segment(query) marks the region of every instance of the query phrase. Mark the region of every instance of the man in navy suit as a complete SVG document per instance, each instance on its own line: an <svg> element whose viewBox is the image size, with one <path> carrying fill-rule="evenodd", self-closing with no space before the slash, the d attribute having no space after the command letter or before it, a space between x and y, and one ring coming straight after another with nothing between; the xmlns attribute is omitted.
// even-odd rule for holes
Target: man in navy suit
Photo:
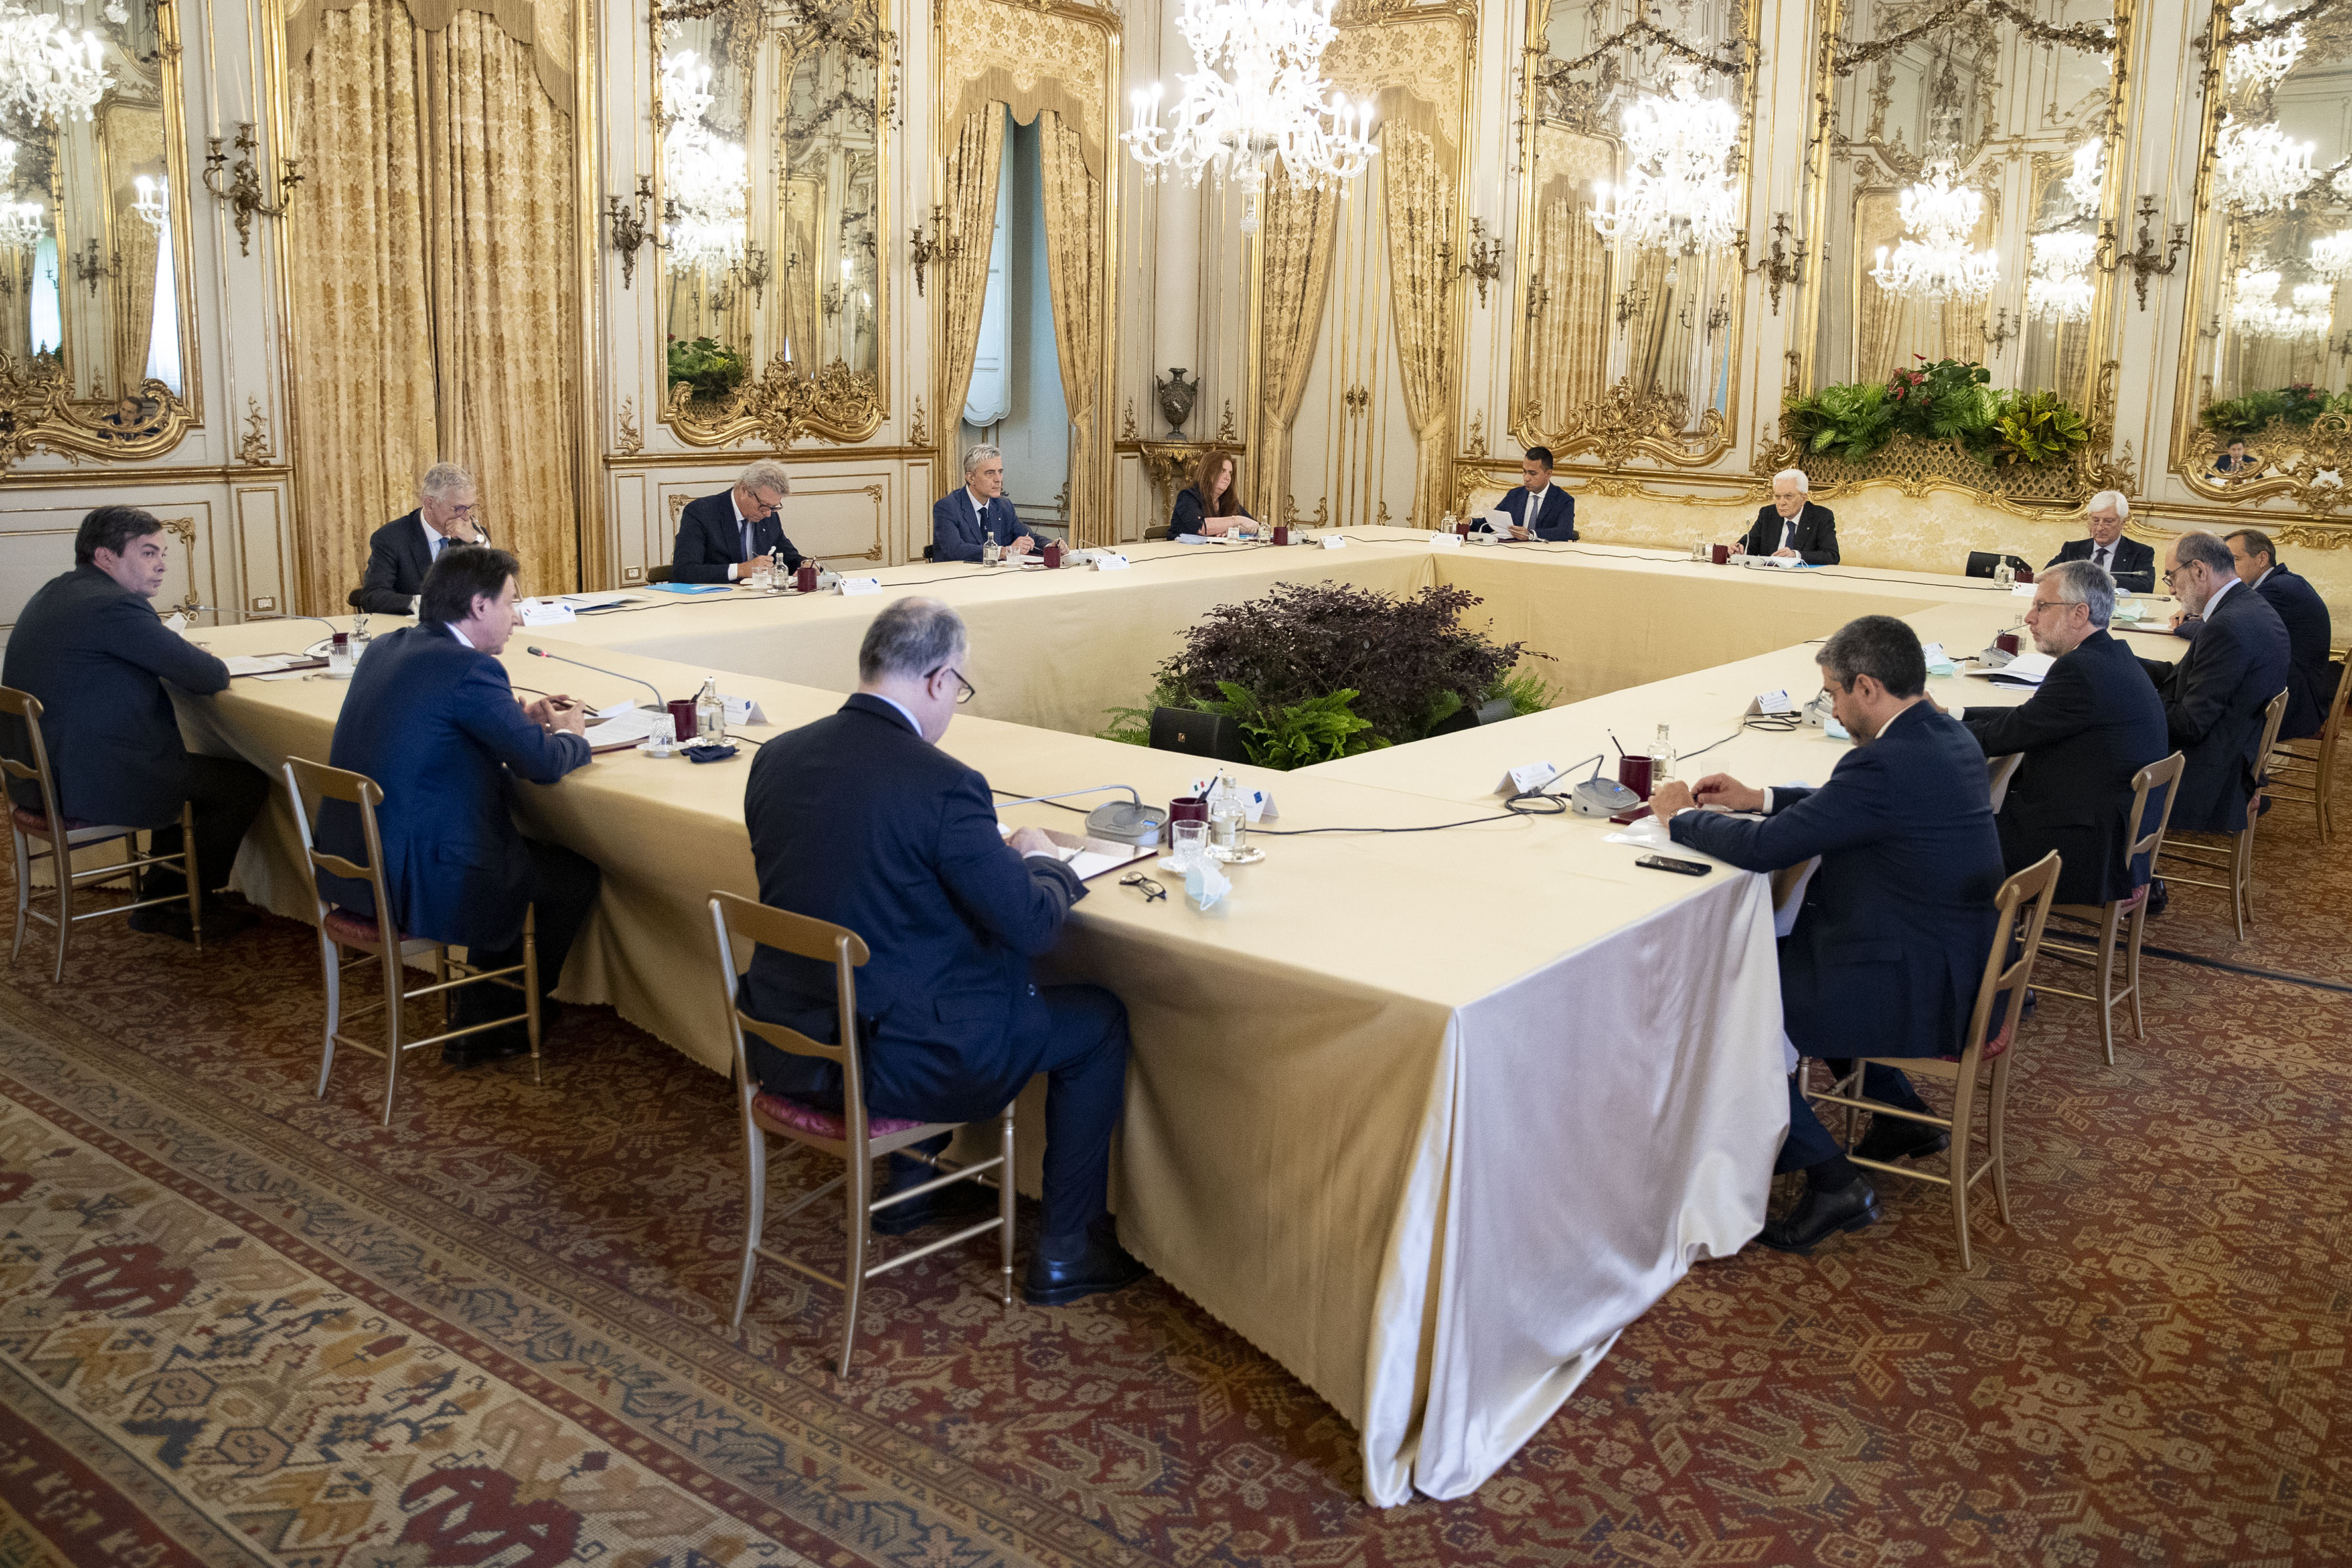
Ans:
<svg viewBox="0 0 2352 1568"><path fill-rule="evenodd" d="M1974 736L1987 757L2023 754L1997 819L2004 866L2012 874L2054 850L2063 857L2055 900L2060 903L2095 906L2127 898L2149 875L2149 867L2128 861L2129 844L2161 817L2162 795L2151 796L2142 824L2129 821L2136 773L2170 752L2164 709L2133 654L2107 632L2115 601L2112 579L2094 563L2074 560L2050 566L2037 576L2026 622L2038 651L2055 659L2031 698L2021 706L1979 706L1950 710Z"/></svg>
<svg viewBox="0 0 2352 1568"><path fill-rule="evenodd" d="M230 876L239 847L268 795L267 776L241 760L187 752L164 681L198 697L218 694L230 684L226 665L160 623L151 604L166 576L167 553L161 522L143 510L110 505L89 512L76 533L75 568L39 588L20 614L6 648L0 683L27 692L44 704L40 725L64 815L79 822L152 828L151 854L177 855L184 847L179 817L184 802L194 803L195 856L207 934L225 935L251 923L251 915L218 903L214 893ZM191 921L184 909L159 905L130 914L131 929L192 939ZM142 896L163 899L185 891L185 878L176 867L145 872ZM12 758L30 763L31 749L17 720L7 718L0 740ZM38 810L42 803L34 784L11 780L16 804Z"/></svg>
<svg viewBox="0 0 2352 1568"><path fill-rule="evenodd" d="M1841 561L1832 510L1809 501L1809 478L1800 469L1790 468L1775 475L1772 483L1772 502L1761 510L1743 542L1744 552L1751 556L1797 558L1814 565L1836 565Z"/></svg>
<svg viewBox="0 0 2352 1568"><path fill-rule="evenodd" d="M982 444L969 449L963 462L964 485L935 502L933 513L935 561L980 561L984 539L993 537L1007 553L1017 556L1035 547L1034 538L1020 521L1011 502L1003 498L1004 478L1002 453L995 446Z"/></svg>
<svg viewBox="0 0 2352 1568"><path fill-rule="evenodd" d="M860 686L836 713L768 742L751 765L745 809L762 903L856 931L872 955L858 975L865 1099L871 1115L958 1122L995 1118L1036 1072L1048 1074L1041 1234L1024 1283L1032 1304L1058 1304L1132 1283L1147 1271L1118 1244L1106 1205L1109 1141L1122 1109L1129 1037L1124 1006L1108 991L1090 985L1038 987L1030 963L1055 947L1069 907L1087 891L1036 828L1002 836L987 780L937 747L957 708L972 691L961 671L969 651L961 619L938 601L909 597L888 605L870 626L859 652ZM762 947L740 987L744 1010L823 1041L840 1038L832 968ZM838 1110L842 1104L838 1068L751 1041L748 1063L764 1090ZM885 1210L876 1227L898 1233L954 1212L918 1198ZM890 1191L930 1178L923 1164L893 1157ZM967 1184L948 1190L976 1205L986 1196Z"/></svg>
<svg viewBox="0 0 2352 1568"><path fill-rule="evenodd" d="M683 510L673 554L672 579L683 583L726 583L750 576L753 559L779 552L786 571L796 571L804 558L783 533L777 514L782 500L789 492L789 477L782 464L764 459L751 463L730 490L695 500Z"/></svg>
<svg viewBox="0 0 2352 1568"><path fill-rule="evenodd" d="M2155 552L2151 544L2122 537L2129 509L2127 499L2116 490L2105 490L2093 496L2085 508L2089 537L2066 543L2046 565L2053 566L2071 561L2086 561L2108 570L2119 592L2147 594L2154 593Z"/></svg>
<svg viewBox="0 0 2352 1568"><path fill-rule="evenodd" d="M2210 532L2192 531L2177 536L2168 548L2165 578L2189 615L2205 623L2177 664L2141 659L2165 705L2170 744L2186 755L2184 772L2170 826L2179 831L2231 833L2243 829L2263 760L2258 754L2267 704L2292 683L2291 645L2285 626L2269 601L2240 582L2230 546Z"/></svg>
<svg viewBox="0 0 2352 1568"><path fill-rule="evenodd" d="M521 963L524 913L535 909L534 939L542 996L554 991L573 940L594 901L601 878L597 866L569 849L523 837L512 820L516 777L550 785L590 761L584 707L562 695L521 705L499 658L517 623L515 556L488 547L464 547L445 553L424 583L419 624L375 639L352 679L335 727L330 763L371 777L384 792L377 817L387 882L396 904L389 921L404 938L462 944L479 968L503 968ZM443 1061L460 1068L526 1052L528 1034L519 1023L445 1043ZM368 857L356 805L330 800L321 805L317 837L320 848L364 865ZM493 983L453 993L451 1024L461 1027L519 1012L517 994ZM369 884L321 875L319 887L330 902L379 920ZM551 1028L555 1008L550 1000L541 1025Z"/></svg>
<svg viewBox="0 0 2352 1568"><path fill-rule="evenodd" d="M488 533L479 526L478 489L472 478L459 466L444 462L431 466L420 482L417 509L379 528L371 538L369 557L361 587L347 596L351 607L372 614L415 615L425 579L436 561L450 546L488 543Z"/></svg>
<svg viewBox="0 0 2352 1568"><path fill-rule="evenodd" d="M1515 541L1537 540L1571 542L1579 539L1574 525L1574 496L1551 483L1555 459L1552 451L1544 446L1528 448L1522 462L1523 484L1507 493L1496 507L1508 517L1507 536ZM1474 529L1487 530L1490 525L1482 518L1473 523Z"/></svg>
<svg viewBox="0 0 2352 1568"><path fill-rule="evenodd" d="M1821 788L1754 789L1723 774L1661 786L1651 803L1675 840L1749 870L1772 871L1820 857L1791 931L1779 945L1784 1029L1801 1056L1828 1058L1835 1071L1856 1057L1938 1057L1959 1051L1996 924L1993 900L2004 876L1981 751L1968 731L1925 700L1925 656L1911 627L1892 616L1865 616L1835 632L1816 656L1837 720L1856 740ZM1878 1216L1874 1190L1805 1102L1795 1075L1790 1079L1790 1130L1775 1171L1805 1170L1809 1189L1790 1214L1767 1223L1759 1239L1775 1249L1803 1252L1836 1231L1862 1228ZM1948 1135L1927 1124L1876 1118L1854 1154L1885 1163L1945 1149ZM1900 1071L1872 1065L1863 1086L1868 1099L1916 1110L1927 1109ZM1708 804L1764 816L1748 821L1696 809Z"/></svg>
<svg viewBox="0 0 2352 1568"><path fill-rule="evenodd" d="M2337 672L2332 663L2332 617L2325 602L2306 580L2277 563L2274 542L2262 531L2245 528L2224 536L2235 561L2234 575L2272 605L2288 633L2290 651L2289 704L2279 736L2284 741L2317 736L2336 692ZM2178 636L2193 639L2203 626L2202 616L2176 616L2174 628Z"/></svg>

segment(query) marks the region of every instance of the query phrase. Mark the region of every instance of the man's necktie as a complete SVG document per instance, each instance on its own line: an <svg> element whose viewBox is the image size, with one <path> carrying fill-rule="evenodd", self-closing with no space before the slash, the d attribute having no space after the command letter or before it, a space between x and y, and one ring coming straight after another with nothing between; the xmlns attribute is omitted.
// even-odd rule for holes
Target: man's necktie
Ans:
<svg viewBox="0 0 2352 1568"><path fill-rule="evenodd" d="M2108 557L2111 547L2103 545L2095 550L2094 562L2103 569L2108 569L2110 564Z"/></svg>
<svg viewBox="0 0 2352 1568"><path fill-rule="evenodd" d="M433 541L429 559L431 563L437 563L437 560L448 542L447 536L436 534Z"/></svg>
<svg viewBox="0 0 2352 1568"><path fill-rule="evenodd" d="M752 552L754 526L748 519L741 521L741 559L748 562Z"/></svg>

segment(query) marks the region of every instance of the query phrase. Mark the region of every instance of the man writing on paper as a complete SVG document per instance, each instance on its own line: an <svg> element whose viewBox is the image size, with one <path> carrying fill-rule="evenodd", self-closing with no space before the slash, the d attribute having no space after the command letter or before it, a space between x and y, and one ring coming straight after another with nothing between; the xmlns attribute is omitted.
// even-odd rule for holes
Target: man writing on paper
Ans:
<svg viewBox="0 0 2352 1568"><path fill-rule="evenodd" d="M719 584L749 578L753 560L778 552L786 571L796 571L804 559L782 531L777 512L789 491L789 474L781 463L765 458L748 465L730 490L698 499L684 508L673 551L672 581L682 583Z"/></svg>
<svg viewBox="0 0 2352 1568"><path fill-rule="evenodd" d="M1925 656L1911 627L1890 616L1865 616L1839 629L1816 655L1837 721L1856 741L1821 788L1751 788L1722 773L1660 787L1651 804L1675 840L1748 870L1773 871L1820 857L1791 932L1778 944L1785 1031L1801 1057L1825 1058L1839 1072L1856 1057L1937 1057L1958 1051L1995 928L1993 900L2004 877L1981 752L1964 728L1925 700ZM1878 1217L1874 1189L1811 1110L1795 1074L1790 1078L1790 1131L1774 1169L1806 1172L1808 1191L1790 1212L1766 1224L1759 1239L1774 1249L1804 1252L1836 1231L1860 1229ZM1853 1153L1884 1163L1944 1149L1948 1135L1923 1123L1877 1119ZM1865 1097L1919 1111L1927 1109L1901 1072L1874 1065L1865 1069ZM1704 812L1700 805L1764 814L1760 822Z"/></svg>
<svg viewBox="0 0 2352 1568"><path fill-rule="evenodd" d="M533 910L543 1038L560 1011L551 999L571 947L596 897L602 877L597 865L566 847L525 838L512 821L516 777L550 785L590 761L584 706L562 696L520 704L499 658L516 626L516 557L502 550L467 546L446 552L425 579L417 624L377 639L353 676L335 726L330 763L373 778L385 795L376 815L388 885L398 903L391 922L406 937L464 944L474 965L494 970L521 963L525 910ZM524 1054L530 1047L526 1027L518 1023L444 1043L443 1062L460 1068ZM368 858L357 807L344 801L320 805L318 847L363 865ZM467 986L451 995L451 1023L464 1027L516 1013L520 998L500 984ZM320 889L330 902L378 920L370 884L319 874Z"/></svg>
<svg viewBox="0 0 2352 1568"><path fill-rule="evenodd" d="M939 601L908 597L887 606L869 626L859 653L859 687L836 713L768 742L747 778L746 813L762 903L855 930L872 954L858 979L868 1114L953 1123L995 1118L1036 1072L1048 1075L1042 1230L1024 1282L1031 1304L1055 1305L1131 1284L1148 1271L1119 1246L1106 1205L1109 1142L1122 1110L1129 1035L1119 999L1096 985L1037 986L1030 963L1055 946L1069 908L1087 890L1042 831L1027 827L1003 838L986 779L937 748L958 707L973 690L961 673L969 653L962 620ZM829 967L761 947L740 984L742 1010L823 1041L839 1037L834 975ZM763 1090L837 1112L844 1102L838 1068L748 1040L750 1067ZM961 1184L877 1215L875 1227L894 1235L991 1204L983 1189ZM900 1192L931 1178L920 1162L893 1156L887 1192ZM919 1146L936 1155L948 1141Z"/></svg>
<svg viewBox="0 0 2352 1568"><path fill-rule="evenodd" d="M2165 706L2170 745L2185 753L2185 767L2170 824L2173 831L2229 833L2242 830L2263 759L2258 754L2267 704L2291 684L2291 645L2286 628L2269 601L2240 582L2230 546L2210 532L2194 531L2178 535L2168 547L2164 577L2189 616L2202 616L2204 626L2178 664L2140 659Z"/></svg>

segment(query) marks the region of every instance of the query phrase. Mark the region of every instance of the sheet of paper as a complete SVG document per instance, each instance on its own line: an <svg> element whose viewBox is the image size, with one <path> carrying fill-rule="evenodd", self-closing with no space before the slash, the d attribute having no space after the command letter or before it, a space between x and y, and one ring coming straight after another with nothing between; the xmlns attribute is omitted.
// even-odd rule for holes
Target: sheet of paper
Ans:
<svg viewBox="0 0 2352 1568"><path fill-rule="evenodd" d="M231 677L259 676L286 670L297 664L308 664L312 662L303 655L287 654L230 655L223 659Z"/></svg>
<svg viewBox="0 0 2352 1568"><path fill-rule="evenodd" d="M2023 652L2013 657L2008 664L1997 669L1976 668L1969 671L1970 675L2022 685L2038 685L2054 663L2054 658L2036 652Z"/></svg>
<svg viewBox="0 0 2352 1568"><path fill-rule="evenodd" d="M305 669L293 669L258 675L257 679L263 681L286 681L304 679L310 671Z"/></svg>
<svg viewBox="0 0 2352 1568"><path fill-rule="evenodd" d="M629 602L633 596L625 592L586 593L560 595L560 600L576 611L595 609Z"/></svg>
<svg viewBox="0 0 2352 1568"><path fill-rule="evenodd" d="M599 714L599 722L590 726L584 732L593 751L641 743L654 733L656 721L667 733L672 721L668 711L636 708L633 704L609 717Z"/></svg>
<svg viewBox="0 0 2352 1568"><path fill-rule="evenodd" d="M1604 836L1604 842L1632 845L1652 851L1671 851L1676 848L1666 826L1653 815L1645 815L1626 825L1619 830Z"/></svg>

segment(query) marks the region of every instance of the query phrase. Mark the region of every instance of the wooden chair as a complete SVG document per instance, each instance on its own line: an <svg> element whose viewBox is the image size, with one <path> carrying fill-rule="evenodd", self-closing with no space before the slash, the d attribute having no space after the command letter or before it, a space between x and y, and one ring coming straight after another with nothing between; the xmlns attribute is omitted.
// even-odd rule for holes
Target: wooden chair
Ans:
<svg viewBox="0 0 2352 1568"><path fill-rule="evenodd" d="M2006 1095L2023 1006L2056 886L2061 858L2054 852L2007 879L1996 897L1998 919L1962 1049L1957 1057L1856 1058L1850 1073L1828 1092L1807 1091L1808 1100L1847 1108L1847 1158L1874 1171L1946 1185L1949 1190L1962 1270L1969 1268L1969 1202L1970 1189L1990 1172L1998 1215L2004 1226L2010 1219L2003 1142ZM1947 1175L1854 1156L1852 1151L1855 1119L1864 1110L1946 1128L1951 1136ZM1953 1112L1949 1119L1883 1105L1860 1097L1864 1071L1871 1062L1953 1083ZM1987 1159L1971 1165L1976 1103L1987 1068L1991 1079L1986 1095ZM1996 1014L2001 1020L1997 1035L1990 1030Z"/></svg>
<svg viewBox="0 0 2352 1568"><path fill-rule="evenodd" d="M492 971L450 958L447 944L388 931L377 920L333 906L315 889L319 872L369 884L378 912L396 908L384 871L376 813L384 797L379 785L363 774L290 757L283 766L307 865L311 872L327 1008L321 1062L316 1094L324 1098L338 1044L382 1058L385 1065L383 1124L390 1124L402 1054L520 1022L526 1025L534 1084L540 1081L541 1011L535 944L535 910L525 910L522 963ZM518 1014L415 1039L404 1038L404 1003L438 994L446 1000L463 986L487 983L523 990L522 1009ZM367 861L363 866L316 848L306 797L349 802L358 808ZM345 1014L341 998L343 978L373 959L380 965L383 997ZM344 1024L382 1008L387 1016L382 1048L341 1033ZM431 954L433 984L406 987L406 959ZM361 956L345 962L343 948L354 949Z"/></svg>
<svg viewBox="0 0 2352 1568"><path fill-rule="evenodd" d="M2192 842L2167 842L2163 853L2174 862L2222 873L2227 880L2186 877L2176 872L2163 873L2168 888L2197 886L2230 892L2237 940L2243 942L2251 914L2251 883L2255 834L2259 824L2261 797L2268 786L2259 782L2253 797L2248 800L2245 826L2232 835L2200 835ZM2256 758L2265 763L2271 755L2286 708L2288 694L2284 689L2268 703Z"/></svg>
<svg viewBox="0 0 2352 1568"><path fill-rule="evenodd" d="M2053 914L2097 926L2096 940L2077 941L2060 933L2045 938L2044 951L2061 961L2092 965L2097 976L2097 995L2042 984L2042 991L2098 1003L2106 1063L2114 1065L2112 1010L2127 997L2131 1001L2135 1037L2146 1041L2140 987L2140 959L2151 882L2141 882L2128 897L2099 906L2053 905ZM2145 855L2151 868L2163 850L2166 831L2186 757L2179 752L2139 771L2133 779L2135 792L2128 822L2142 823L2151 792L2162 788L2165 799L2153 831L2133 841L2128 854L2135 864ZM2115 962L2119 940L2126 950L2126 983L2121 992L2115 989Z"/></svg>
<svg viewBox="0 0 2352 1568"><path fill-rule="evenodd" d="M2019 752L1987 758L1989 792L1991 808L1997 814L2003 806L2007 789L2022 763L2024 753Z"/></svg>
<svg viewBox="0 0 2352 1568"><path fill-rule="evenodd" d="M885 1272L994 1230L1000 1233L1003 1301L1012 1305L1013 1221L1013 1106L1002 1112L999 1153L987 1160L962 1167L909 1147L962 1125L869 1116L866 1110L857 1029L855 971L870 958L866 944L850 930L720 891L709 902L730 1037L748 1172L747 1231L732 1325L741 1327L759 1260L764 1258L845 1293L837 1374L847 1376L864 1284ZM844 1173L800 1196L776 1216L788 1217L845 1184L848 1249L845 1279L764 1247L768 1137L781 1136L845 1164ZM733 939L738 933L753 943L835 967L841 1044L827 1044L740 1011ZM981 1179L994 1171L1001 1201L997 1215L877 1263L867 1263L875 1212L962 1181ZM831 1061L842 1070L844 1110L837 1113L761 1091L748 1064L746 1031L784 1052ZM904 1153L948 1173L877 1202L872 1195L873 1161L890 1153Z"/></svg>
<svg viewBox="0 0 2352 1568"><path fill-rule="evenodd" d="M2278 803L2311 806L2315 811L2322 845L2332 839L2332 799L2335 760L2347 700L2352 700L2352 654L2336 659L2338 672L2319 737L2276 742L2269 753L2270 782L2265 792Z"/></svg>
<svg viewBox="0 0 2352 1568"><path fill-rule="evenodd" d="M180 816L182 851L170 855L140 854L137 836L147 828L92 824L64 816L58 805L57 786L39 723L44 705L28 692L0 687L0 716L14 717L27 737L31 763L0 755L0 791L16 779L36 784L42 803L38 810L19 805L8 795L16 882L16 924L9 964L12 969L21 953L31 920L49 923L58 933L53 984L62 982L72 924L175 902L186 902L196 948L202 950L201 881L197 861L192 804L183 801ZM75 892L99 887L124 876L130 877L132 901L73 912ZM143 898L141 870L158 864L179 867L186 883L184 894ZM71 865L76 850L129 839L129 858L117 863L76 871ZM44 859L52 861L58 912L53 915L31 906L33 868ZM47 847L34 849L36 840Z"/></svg>

